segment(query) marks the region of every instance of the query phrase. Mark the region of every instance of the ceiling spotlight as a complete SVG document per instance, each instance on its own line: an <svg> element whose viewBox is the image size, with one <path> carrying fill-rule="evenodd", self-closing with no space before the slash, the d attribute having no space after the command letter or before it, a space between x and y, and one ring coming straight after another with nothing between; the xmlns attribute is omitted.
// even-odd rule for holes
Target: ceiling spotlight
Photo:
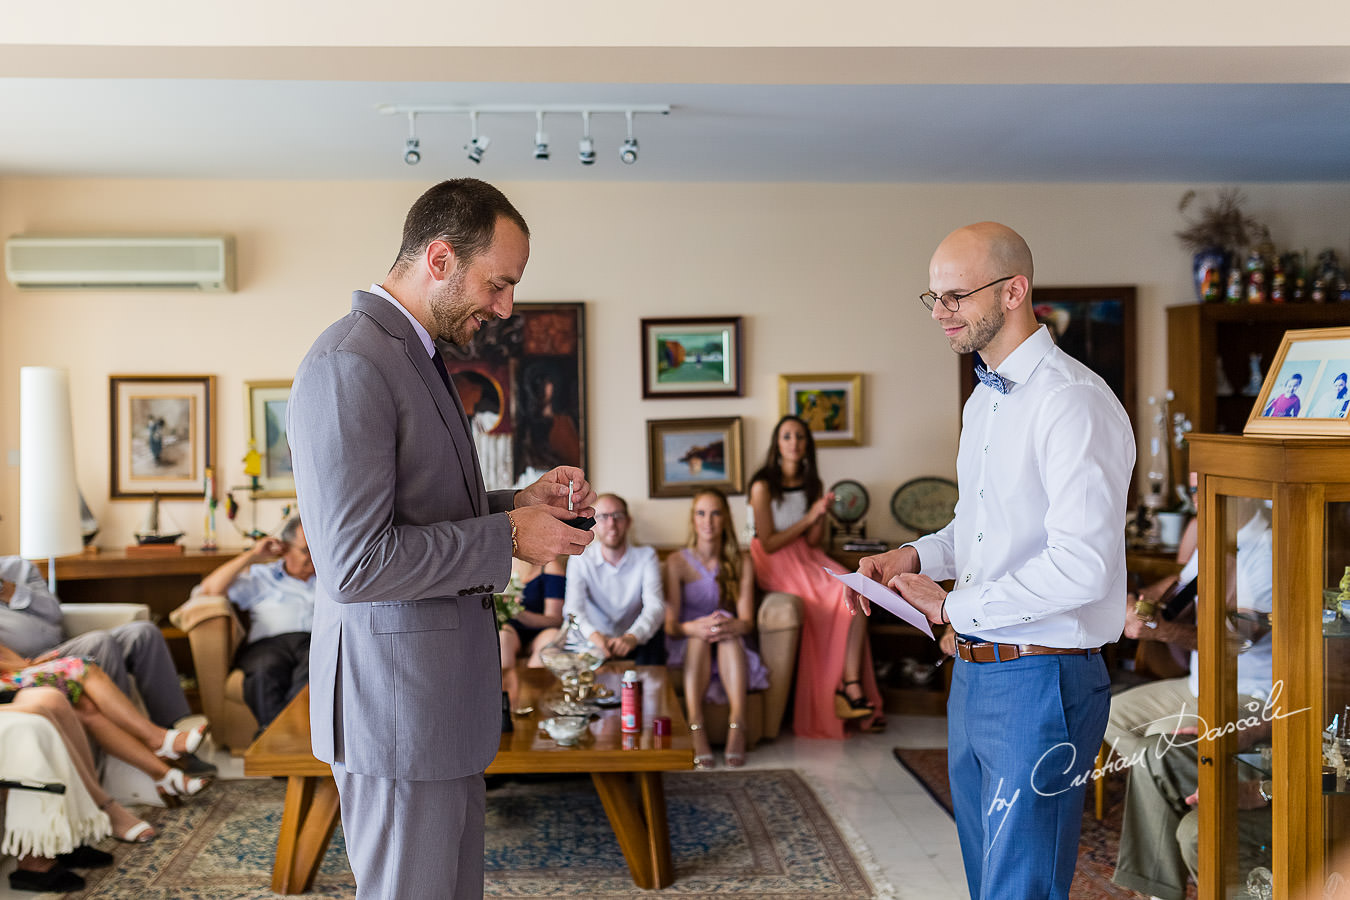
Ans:
<svg viewBox="0 0 1350 900"><path fill-rule="evenodd" d="M409 136L405 141L405 147L403 159L407 165L415 165L419 162L421 157L420 150L420 143L416 136L415 129L416 113L409 113L408 117L409 125Z"/></svg>
<svg viewBox="0 0 1350 900"><path fill-rule="evenodd" d="M535 139L534 158L538 160L548 160L550 155L548 135L543 131L543 122L544 114L541 110L536 113L536 132Z"/></svg>
<svg viewBox="0 0 1350 900"><path fill-rule="evenodd" d="M478 113L475 111L470 113L471 129L471 140L465 147L468 159L476 164L481 163L483 155L486 151L490 143L490 138L486 136L479 136L477 126L477 119Z"/></svg>
<svg viewBox="0 0 1350 900"><path fill-rule="evenodd" d="M627 137L620 149L620 159L625 164L631 165L637 161L639 146L633 134L633 112L629 110L625 112L627 124Z"/></svg>
<svg viewBox="0 0 1350 900"><path fill-rule="evenodd" d="M589 111L583 111L583 136L579 143L578 158L582 165L593 165L597 159L594 148L594 143L590 135L590 115Z"/></svg>

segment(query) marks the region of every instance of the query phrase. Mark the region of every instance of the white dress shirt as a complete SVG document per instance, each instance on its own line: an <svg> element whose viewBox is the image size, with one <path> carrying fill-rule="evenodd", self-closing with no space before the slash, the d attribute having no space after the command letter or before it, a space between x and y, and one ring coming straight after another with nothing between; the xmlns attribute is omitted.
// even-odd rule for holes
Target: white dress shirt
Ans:
<svg viewBox="0 0 1350 900"><path fill-rule="evenodd" d="M983 640L1071 648L1094 648L1119 639L1124 623L1126 583L1124 530L1128 487L1135 458L1134 438L1127 415L1103 379L1056 347L1043 325L1005 359L996 372L1015 383L1007 395L978 383L965 405L957 462L959 498L951 524L914 542L922 572L936 580L955 579L945 611L958 633Z"/></svg>
<svg viewBox="0 0 1350 900"><path fill-rule="evenodd" d="M314 615L316 578L312 575L304 582L286 573L284 558L270 562L251 565L237 576L227 589L228 599L237 607L250 612L250 626L247 643L283 634L312 632Z"/></svg>
<svg viewBox="0 0 1350 900"><path fill-rule="evenodd" d="M588 639L595 631L612 638L631 632L641 645L651 639L664 622L665 608L660 567L655 548L629 545L616 566L604 560L600 540L595 540L567 564L565 594L563 614L575 614L583 636Z"/></svg>

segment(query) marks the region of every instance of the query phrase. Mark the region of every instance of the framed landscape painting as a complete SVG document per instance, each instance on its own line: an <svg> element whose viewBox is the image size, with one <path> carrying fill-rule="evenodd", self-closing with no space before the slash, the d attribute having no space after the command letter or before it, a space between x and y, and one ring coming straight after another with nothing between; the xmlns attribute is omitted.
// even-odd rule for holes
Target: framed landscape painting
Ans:
<svg viewBox="0 0 1350 900"><path fill-rule="evenodd" d="M649 468L649 497L692 496L699 488L716 487L728 495L744 493L744 480L742 464L742 421L740 417L651 420L647 421Z"/></svg>
<svg viewBox="0 0 1350 900"><path fill-rule="evenodd" d="M259 497L295 497L295 488L290 449L286 429L286 411L292 382L288 380L246 382L246 409L248 413L248 433L254 447L262 457Z"/></svg>
<svg viewBox="0 0 1350 900"><path fill-rule="evenodd" d="M843 374L796 374L779 376L779 415L796 415L805 422L818 446L840 446L861 445L863 441L862 375L855 373Z"/></svg>
<svg viewBox="0 0 1350 900"><path fill-rule="evenodd" d="M1350 436L1350 387L1350 327L1294 330L1286 332L1244 428L1244 434L1299 436Z"/></svg>
<svg viewBox="0 0 1350 900"><path fill-rule="evenodd" d="M741 396L743 392L742 377L742 317L726 318L650 318L641 320L643 395L645 399L664 398L724 396Z"/></svg>
<svg viewBox="0 0 1350 900"><path fill-rule="evenodd" d="M515 303L512 317L485 322L469 346L460 346L441 341L437 345L470 420L487 490L523 487L558 465L587 468L584 304L577 302Z"/></svg>
<svg viewBox="0 0 1350 900"><path fill-rule="evenodd" d="M215 377L210 375L110 375L110 495L112 499L146 499L156 494L166 498L199 498L204 496L206 467L214 465L214 405Z"/></svg>

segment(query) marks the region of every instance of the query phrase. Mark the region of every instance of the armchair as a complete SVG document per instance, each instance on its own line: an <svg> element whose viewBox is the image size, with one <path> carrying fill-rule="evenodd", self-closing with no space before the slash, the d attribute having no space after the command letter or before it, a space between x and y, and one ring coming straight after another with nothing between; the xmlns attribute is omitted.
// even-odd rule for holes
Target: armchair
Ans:
<svg viewBox="0 0 1350 900"><path fill-rule="evenodd" d="M187 603L170 613L170 621L187 634L197 676L202 708L211 725L214 740L229 749L233 756L242 756L256 735L259 725L243 698L243 671L232 666L235 655L247 634L233 606L226 597L202 594L194 591Z"/></svg>

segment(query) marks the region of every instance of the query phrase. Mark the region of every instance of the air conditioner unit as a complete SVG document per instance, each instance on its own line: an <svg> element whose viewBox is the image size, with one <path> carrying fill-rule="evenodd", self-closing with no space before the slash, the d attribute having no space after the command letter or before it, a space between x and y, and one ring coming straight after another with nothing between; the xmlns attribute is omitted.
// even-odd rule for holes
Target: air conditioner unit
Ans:
<svg viewBox="0 0 1350 900"><path fill-rule="evenodd" d="M104 290L111 289L229 291L234 289L234 239L224 236L164 237L91 237L20 235L9 238L5 246L5 264L8 280L19 289Z"/></svg>

